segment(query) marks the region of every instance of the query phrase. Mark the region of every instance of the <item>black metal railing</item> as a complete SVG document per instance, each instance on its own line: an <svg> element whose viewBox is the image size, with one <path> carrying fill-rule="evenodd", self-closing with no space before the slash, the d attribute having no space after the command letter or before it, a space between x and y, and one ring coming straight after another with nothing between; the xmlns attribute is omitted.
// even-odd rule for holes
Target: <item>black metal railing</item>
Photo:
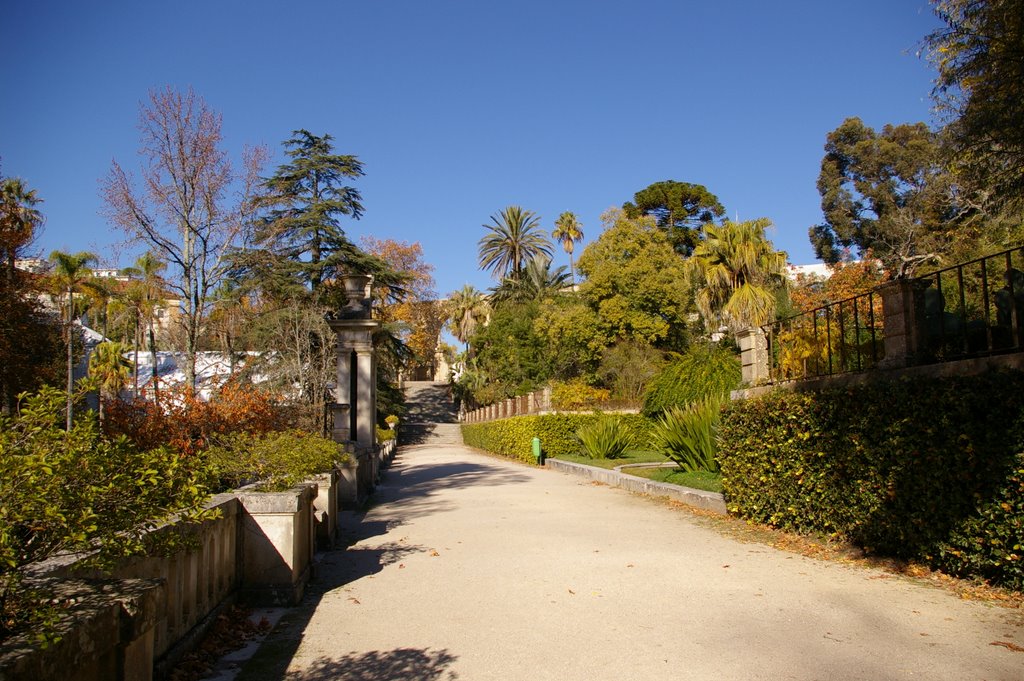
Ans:
<svg viewBox="0 0 1024 681"><path fill-rule="evenodd" d="M882 300L880 294L875 290L870 292L821 306L805 313L762 327L767 336L770 361L770 380L774 382L831 375L869 369L884 357Z"/></svg>
<svg viewBox="0 0 1024 681"><path fill-rule="evenodd" d="M913 305L914 310L883 310L881 287L867 293L824 305L813 310L761 327L768 339L771 382L826 376L871 369L885 357L884 314L909 313L903 318L914 321L908 352L913 353L912 364L927 364L1024 350L1024 246L1015 248L932 272L908 281L910 296L890 296L888 304Z"/></svg>
<svg viewBox="0 0 1024 681"><path fill-rule="evenodd" d="M1024 247L1019 247L929 273L914 280L923 317L918 362L939 362L1022 350L1022 323L1024 319Z"/></svg>

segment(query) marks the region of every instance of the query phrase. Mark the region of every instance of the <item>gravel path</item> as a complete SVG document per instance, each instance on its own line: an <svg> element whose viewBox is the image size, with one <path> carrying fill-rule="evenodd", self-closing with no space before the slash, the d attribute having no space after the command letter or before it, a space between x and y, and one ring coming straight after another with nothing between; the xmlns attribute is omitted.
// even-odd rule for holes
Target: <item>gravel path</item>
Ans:
<svg viewBox="0 0 1024 681"><path fill-rule="evenodd" d="M1024 626L1021 612L961 600L950 593L871 569L824 562L725 537L686 512L621 491L477 453L458 445L403 446L368 511L344 517L349 549L325 554L304 605L289 612L239 678L244 679L360 680L499 679L547 680L706 679L717 681L763 679L897 679L1022 681L1024 672Z"/></svg>

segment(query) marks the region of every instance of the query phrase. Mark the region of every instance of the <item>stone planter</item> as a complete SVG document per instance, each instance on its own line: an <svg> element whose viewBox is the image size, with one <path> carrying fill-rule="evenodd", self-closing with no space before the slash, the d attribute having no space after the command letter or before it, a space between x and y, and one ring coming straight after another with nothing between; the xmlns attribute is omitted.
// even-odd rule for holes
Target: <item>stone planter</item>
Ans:
<svg viewBox="0 0 1024 681"><path fill-rule="evenodd" d="M301 598L310 575L315 544L314 519L314 500L319 492L316 483L305 483L284 492L244 492L237 495L245 511L242 532L242 570L241 589L243 598L250 603L262 605L296 605Z"/></svg>
<svg viewBox="0 0 1024 681"><path fill-rule="evenodd" d="M326 550L332 548L336 544L338 523L337 519L338 507L338 493L340 473L336 468L328 472L314 476L309 480L317 485L318 492L314 502L313 514L314 518L316 546L317 550Z"/></svg>

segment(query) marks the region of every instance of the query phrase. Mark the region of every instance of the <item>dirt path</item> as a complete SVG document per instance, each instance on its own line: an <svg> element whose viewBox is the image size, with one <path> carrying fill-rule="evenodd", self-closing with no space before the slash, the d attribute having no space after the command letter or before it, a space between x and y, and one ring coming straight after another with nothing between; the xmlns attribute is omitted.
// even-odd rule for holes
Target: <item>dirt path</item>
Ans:
<svg viewBox="0 0 1024 681"><path fill-rule="evenodd" d="M824 562L724 537L686 512L614 489L586 484L554 472L480 455L463 447L426 445L403 448L367 512L345 518L350 549L326 554L305 604L289 613L239 678L375 680L396 679L526 680L731 679L898 679L1020 681L1024 675L1024 636L1021 612L961 600L950 593L870 569Z"/></svg>

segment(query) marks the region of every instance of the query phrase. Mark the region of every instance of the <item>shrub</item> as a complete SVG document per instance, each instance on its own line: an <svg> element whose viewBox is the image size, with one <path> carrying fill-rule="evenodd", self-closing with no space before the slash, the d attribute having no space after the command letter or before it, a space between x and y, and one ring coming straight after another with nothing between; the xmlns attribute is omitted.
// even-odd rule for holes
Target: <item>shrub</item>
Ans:
<svg viewBox="0 0 1024 681"><path fill-rule="evenodd" d="M539 437L546 457L572 456L581 453L583 447L575 434L582 428L602 418L602 414L558 414L521 416L474 424L463 424L462 431L465 444L529 463L535 462L532 452L532 437ZM619 414L619 418L632 435L631 447L637 448L646 445L650 438L651 421L640 414Z"/></svg>
<svg viewBox="0 0 1024 681"><path fill-rule="evenodd" d="M168 444L185 454L193 454L211 445L220 437L240 432L263 433L284 429L287 420L284 411L269 392L251 386L227 383L209 400L201 400L193 393L180 390L161 390L158 401L140 400L131 401L115 400L107 404L103 430L110 436L126 436L142 449Z"/></svg>
<svg viewBox="0 0 1024 681"><path fill-rule="evenodd" d="M397 431L389 428L381 428L377 427L376 430L377 442L385 442L396 438Z"/></svg>
<svg viewBox="0 0 1024 681"><path fill-rule="evenodd" d="M710 398L720 400L728 397L730 391L738 387L742 376L739 360L731 351L720 346L712 344L692 347L673 361L651 381L644 396L643 413L651 418L671 407L683 407L689 404Z"/></svg>
<svg viewBox="0 0 1024 681"><path fill-rule="evenodd" d="M657 422L652 435L654 447L679 466L685 472L705 471L714 473L718 471L716 436L719 419L720 404L713 399L693 403L684 408L670 407Z"/></svg>
<svg viewBox="0 0 1024 681"><path fill-rule="evenodd" d="M567 382L557 382L552 385L551 399L553 408L557 410L577 410L594 408L610 399L610 390L591 386L581 379L574 379Z"/></svg>
<svg viewBox="0 0 1024 681"><path fill-rule="evenodd" d="M719 442L723 484L731 511L753 520L797 531L826 533L848 539L870 551L919 561L1021 588L1021 511L1020 456L1024 451L1024 374L1017 372L990 372L980 376L892 381L812 393L773 392L764 397L730 405L722 417Z"/></svg>
<svg viewBox="0 0 1024 681"><path fill-rule="evenodd" d="M16 416L0 418L0 539L0 640L15 631L38 627L50 620L45 593L26 587L23 582L29 565L61 553L91 551L88 563L101 568L109 567L117 557L158 550L157 541L169 542L177 539L172 532L153 536L149 531L176 515L184 522L203 520L213 514L202 507L208 497L205 485L209 473L196 457L184 457L169 448L139 449L125 438L104 438L94 418L77 417L70 432L63 429L66 393L46 387L37 394L23 398Z"/></svg>
<svg viewBox="0 0 1024 681"><path fill-rule="evenodd" d="M601 418L581 428L575 433L588 457L595 459L613 459L620 458L632 443L632 434L619 418L610 416Z"/></svg>
<svg viewBox="0 0 1024 681"><path fill-rule="evenodd" d="M316 474L328 471L337 463L347 460L348 456L339 444L321 436L295 430L262 434L238 433L224 438L221 443L210 447L205 454L222 489L230 489L258 481L260 490L281 490L286 489Z"/></svg>

